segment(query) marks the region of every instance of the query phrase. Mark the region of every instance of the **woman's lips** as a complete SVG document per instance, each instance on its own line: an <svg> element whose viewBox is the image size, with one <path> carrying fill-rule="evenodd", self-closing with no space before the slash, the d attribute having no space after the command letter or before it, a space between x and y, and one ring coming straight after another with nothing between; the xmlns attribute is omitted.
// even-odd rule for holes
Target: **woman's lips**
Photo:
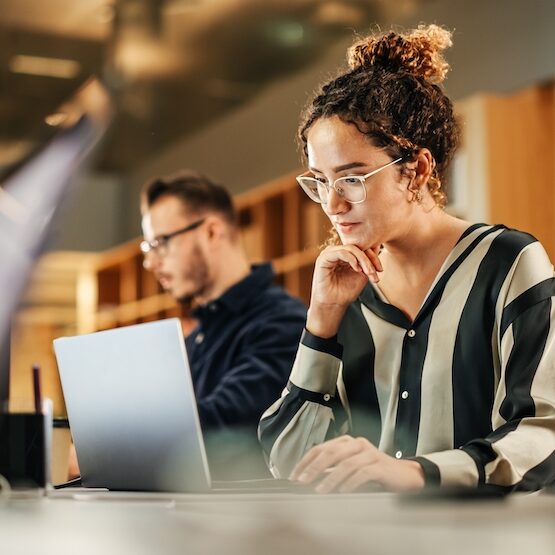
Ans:
<svg viewBox="0 0 555 555"><path fill-rule="evenodd" d="M358 224L357 222L336 222L335 226L337 230L343 233L349 233L353 231Z"/></svg>

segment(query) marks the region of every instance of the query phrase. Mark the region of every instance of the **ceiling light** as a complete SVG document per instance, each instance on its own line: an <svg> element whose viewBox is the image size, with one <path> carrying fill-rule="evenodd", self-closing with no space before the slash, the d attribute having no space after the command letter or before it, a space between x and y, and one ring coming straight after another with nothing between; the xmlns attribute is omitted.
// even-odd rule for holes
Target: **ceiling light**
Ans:
<svg viewBox="0 0 555 555"><path fill-rule="evenodd" d="M60 78L67 79L72 79L78 75L81 69L80 64L76 61L72 60L34 56L22 55L16 55L9 61L9 69L14 73Z"/></svg>
<svg viewBox="0 0 555 555"><path fill-rule="evenodd" d="M164 5L164 11L166 15L178 15L184 13L189 13L193 10L198 10L201 4L201 0L168 0Z"/></svg>
<svg viewBox="0 0 555 555"><path fill-rule="evenodd" d="M315 19L319 24L332 25L357 26L364 22L364 14L362 6L348 5L335 1L331 1L320 5L315 14Z"/></svg>
<svg viewBox="0 0 555 555"><path fill-rule="evenodd" d="M299 21L282 20L280 21L274 21L267 25L264 30L266 34L273 42L277 43L286 48L295 48L300 46L303 44L305 37L305 30L303 26Z"/></svg>
<svg viewBox="0 0 555 555"><path fill-rule="evenodd" d="M57 112L47 116L45 119L46 124L53 127L57 127L63 124L68 118L68 117L67 113L61 112Z"/></svg>

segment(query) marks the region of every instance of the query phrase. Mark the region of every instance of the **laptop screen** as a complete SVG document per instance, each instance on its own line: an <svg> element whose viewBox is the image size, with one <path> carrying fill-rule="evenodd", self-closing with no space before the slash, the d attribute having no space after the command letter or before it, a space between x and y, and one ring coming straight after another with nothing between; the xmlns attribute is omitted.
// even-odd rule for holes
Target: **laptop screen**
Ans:
<svg viewBox="0 0 555 555"><path fill-rule="evenodd" d="M0 395L0 402L7 400L9 387L9 339L12 317L20 301L38 256L42 253L61 202L72 186L75 177L83 167L94 147L105 132L112 115L111 99L104 87L96 80L90 80L66 103L59 110L66 122L50 139L5 175L0 184L0 289L2 296L0 307Z"/></svg>

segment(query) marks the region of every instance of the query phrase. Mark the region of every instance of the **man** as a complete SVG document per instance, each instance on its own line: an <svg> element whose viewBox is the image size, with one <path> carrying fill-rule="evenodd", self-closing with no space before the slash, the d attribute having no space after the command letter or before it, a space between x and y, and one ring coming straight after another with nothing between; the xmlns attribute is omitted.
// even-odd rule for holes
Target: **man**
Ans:
<svg viewBox="0 0 555 555"><path fill-rule="evenodd" d="M244 478L265 476L267 472L256 436L258 422L264 410L277 399L287 382L306 317L306 310L303 304L272 283L273 275L270 264L250 266L240 241L236 212L227 191L204 176L189 171L165 178L156 179L145 186L142 195L142 215L144 267L155 275L162 287L180 302L194 305L192 316L198 320L198 325L185 339L197 400L200 421L204 432L211 471L216 478Z"/></svg>

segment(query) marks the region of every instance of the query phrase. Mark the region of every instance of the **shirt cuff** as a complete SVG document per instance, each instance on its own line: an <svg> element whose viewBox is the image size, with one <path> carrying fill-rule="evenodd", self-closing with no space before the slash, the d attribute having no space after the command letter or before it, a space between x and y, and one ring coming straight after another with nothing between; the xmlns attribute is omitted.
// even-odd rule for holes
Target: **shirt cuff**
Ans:
<svg viewBox="0 0 555 555"><path fill-rule="evenodd" d="M424 471L426 482L426 486L430 486L475 487L479 486L479 480L478 469L474 460L468 453L461 449L456 449L428 454L413 459L420 463Z"/></svg>
<svg viewBox="0 0 555 555"><path fill-rule="evenodd" d="M411 457L410 460L413 460L419 463L423 470L425 482L425 488L430 488L439 487L441 479L440 472L438 466L430 461L423 457Z"/></svg>
<svg viewBox="0 0 555 555"><path fill-rule="evenodd" d="M324 395L324 402L335 396L337 380L341 364L341 358L342 348L335 339L324 339L313 335L305 330L302 337L289 381L299 389Z"/></svg>
<svg viewBox="0 0 555 555"><path fill-rule="evenodd" d="M301 343L306 346L312 349L320 352L329 354L339 359L341 359L343 351L342 345L337 342L337 334L331 338L322 338L312 334L305 328L301 337Z"/></svg>

